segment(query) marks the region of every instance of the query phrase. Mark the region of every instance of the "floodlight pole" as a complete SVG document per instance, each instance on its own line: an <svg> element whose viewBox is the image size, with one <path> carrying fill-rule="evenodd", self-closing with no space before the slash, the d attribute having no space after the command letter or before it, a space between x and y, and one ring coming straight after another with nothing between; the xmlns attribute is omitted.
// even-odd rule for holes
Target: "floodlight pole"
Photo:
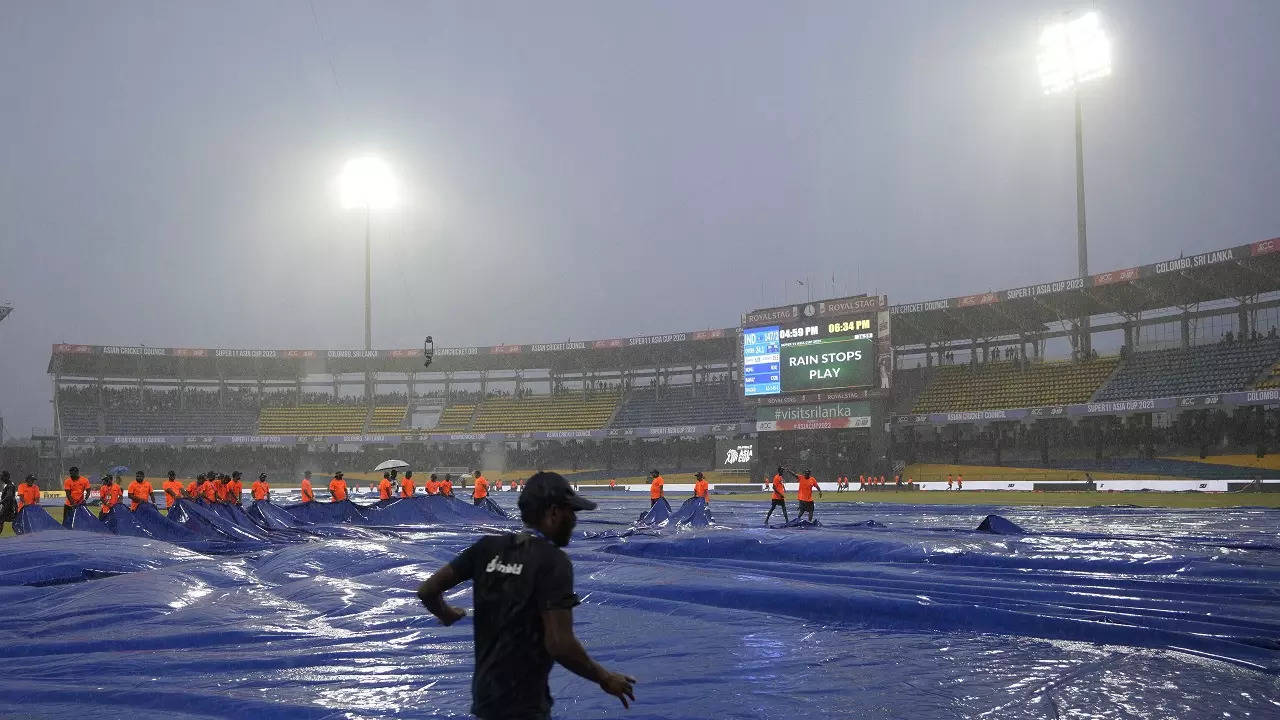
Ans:
<svg viewBox="0 0 1280 720"><path fill-rule="evenodd" d="M372 350L374 344L374 303L372 296L372 254L370 247L370 218L373 212L369 205L366 201L365 208L365 350ZM1079 124L1076 124L1076 142L1080 142ZM1079 105L1076 105L1076 123L1079 123Z"/></svg>
<svg viewBox="0 0 1280 720"><path fill-rule="evenodd" d="M1082 114L1078 83L1074 90L1077 212L1078 238L1078 269L1079 277L1088 278L1086 215L1083 155L1082 126ZM1079 339L1078 348L1081 359L1087 359L1091 352L1091 339L1089 317L1089 312L1086 307L1079 320L1078 327Z"/></svg>

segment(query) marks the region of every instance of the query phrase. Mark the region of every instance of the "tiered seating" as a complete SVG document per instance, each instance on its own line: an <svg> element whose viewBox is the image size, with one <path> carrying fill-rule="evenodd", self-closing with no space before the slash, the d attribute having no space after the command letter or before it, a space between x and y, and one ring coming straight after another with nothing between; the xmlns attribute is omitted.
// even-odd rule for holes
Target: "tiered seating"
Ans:
<svg viewBox="0 0 1280 720"><path fill-rule="evenodd" d="M255 434L259 414L254 411L219 409L196 409L180 411L175 410L163 411L117 409L105 411L105 422L106 432L112 434L146 435L193 434Z"/></svg>
<svg viewBox="0 0 1280 720"><path fill-rule="evenodd" d="M384 433L396 431L401 428L407 413L407 405L393 405L391 406L375 406L370 417L369 428L370 433Z"/></svg>
<svg viewBox="0 0 1280 720"><path fill-rule="evenodd" d="M441 412L436 426L432 429L443 432L461 432L469 429L472 415L475 409L475 405L449 405Z"/></svg>
<svg viewBox="0 0 1280 720"><path fill-rule="evenodd" d="M532 396L521 398L488 398L479 406L472 428L476 432L520 432L542 430L602 429L609 420L618 404L620 395L616 390L585 395L581 393L568 393L546 396Z"/></svg>
<svg viewBox="0 0 1280 720"><path fill-rule="evenodd" d="M100 432L98 412L95 407L86 406L62 405L60 409L62 432L67 435L96 435Z"/></svg>
<svg viewBox="0 0 1280 720"><path fill-rule="evenodd" d="M1115 369L1119 358L1112 357L1078 363L1066 361L1034 364L1021 368L1014 362L989 363L977 366L953 365L939 367L933 380L918 397L912 409L914 413L943 412L1027 407L1086 402Z"/></svg>
<svg viewBox="0 0 1280 720"><path fill-rule="evenodd" d="M736 393L723 387L699 388L695 396L693 386L668 386L657 392L651 389L635 390L629 393L612 426L617 427L657 427L698 424L735 423L749 420L749 413Z"/></svg>
<svg viewBox="0 0 1280 720"><path fill-rule="evenodd" d="M1256 383L1254 387L1259 389L1280 387L1280 362L1275 362L1270 368L1262 379Z"/></svg>
<svg viewBox="0 0 1280 720"><path fill-rule="evenodd" d="M302 405L298 407L286 407L262 408L259 419L259 430L261 434L362 434L367 408L363 405Z"/></svg>
<svg viewBox="0 0 1280 720"><path fill-rule="evenodd" d="M1262 339L1253 341L1134 353L1127 358L1111 381L1097 393L1094 400L1113 400L1135 398L1151 398L1237 391L1245 389L1262 373L1275 364L1280 353L1280 339Z"/></svg>

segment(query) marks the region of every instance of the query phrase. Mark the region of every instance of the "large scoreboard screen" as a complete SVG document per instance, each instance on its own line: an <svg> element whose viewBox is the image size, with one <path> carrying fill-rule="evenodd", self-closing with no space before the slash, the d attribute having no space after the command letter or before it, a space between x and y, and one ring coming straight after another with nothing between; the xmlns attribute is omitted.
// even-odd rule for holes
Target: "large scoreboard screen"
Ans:
<svg viewBox="0 0 1280 720"><path fill-rule="evenodd" d="M745 395L749 397L772 395L784 393L869 387L876 384L877 370L876 345L876 318L874 314L860 317L797 320L788 323L743 329L743 374Z"/></svg>

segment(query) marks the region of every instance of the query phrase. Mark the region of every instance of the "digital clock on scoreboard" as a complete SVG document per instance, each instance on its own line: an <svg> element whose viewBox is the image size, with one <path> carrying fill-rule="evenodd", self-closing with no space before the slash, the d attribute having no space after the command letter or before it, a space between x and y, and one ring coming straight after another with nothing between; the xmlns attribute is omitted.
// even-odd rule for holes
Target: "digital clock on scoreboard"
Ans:
<svg viewBox="0 0 1280 720"><path fill-rule="evenodd" d="M866 317L828 321L801 321L785 325L750 328L743 329L743 364L744 394L748 397L807 391L845 389L871 386L875 384L876 370L874 319Z"/></svg>

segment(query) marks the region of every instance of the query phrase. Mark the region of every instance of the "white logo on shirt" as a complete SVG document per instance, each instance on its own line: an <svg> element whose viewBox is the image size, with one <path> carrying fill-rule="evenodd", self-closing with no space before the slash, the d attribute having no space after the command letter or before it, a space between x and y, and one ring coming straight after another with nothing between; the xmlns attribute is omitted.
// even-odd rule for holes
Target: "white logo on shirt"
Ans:
<svg viewBox="0 0 1280 720"><path fill-rule="evenodd" d="M521 575L523 570L523 563L516 563L506 564L499 561L499 556L495 556L486 567L486 572L498 572L506 574Z"/></svg>

